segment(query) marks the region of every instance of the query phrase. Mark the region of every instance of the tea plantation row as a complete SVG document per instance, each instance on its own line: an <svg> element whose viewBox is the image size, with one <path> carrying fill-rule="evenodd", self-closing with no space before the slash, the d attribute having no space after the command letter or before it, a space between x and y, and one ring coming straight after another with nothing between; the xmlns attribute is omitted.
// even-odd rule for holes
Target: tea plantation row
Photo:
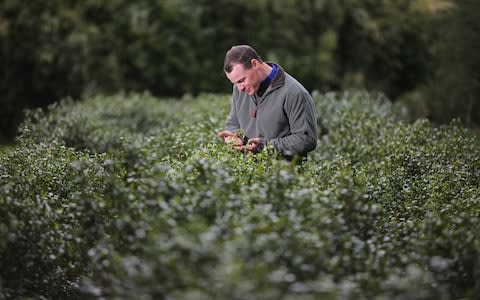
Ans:
<svg viewBox="0 0 480 300"><path fill-rule="evenodd" d="M328 134L321 136L318 147L303 165L287 162L268 149L254 156L230 151L215 135L222 128L230 103L228 96L202 95L197 98L162 100L140 94L93 98L82 102L66 102L50 107L48 112L32 111L22 128L18 147L0 159L0 298L77 299L399 299L473 299L480 294L480 139L456 123L438 129L423 119L410 124L402 120L402 112L379 95L360 93L314 95L320 123L328 129Z"/></svg>

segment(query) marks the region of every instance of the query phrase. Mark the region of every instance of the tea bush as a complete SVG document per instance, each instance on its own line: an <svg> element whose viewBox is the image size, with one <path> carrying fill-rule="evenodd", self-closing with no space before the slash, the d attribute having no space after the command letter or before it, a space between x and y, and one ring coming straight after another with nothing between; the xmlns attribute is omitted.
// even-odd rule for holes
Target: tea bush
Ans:
<svg viewBox="0 0 480 300"><path fill-rule="evenodd" d="M19 147L0 159L1 227L0 246L1 260L0 295L4 297L86 298L208 299L473 299L480 291L480 238L480 142L477 136L455 123L439 128L422 119L410 125L401 108L393 106L384 96L365 93L314 94L319 124L328 129L328 134L320 136L318 147L304 163L297 164L283 160L270 147L254 156L230 151L214 134L222 128L229 106L229 96L204 95L194 98L159 101L148 95L121 95L89 99L80 103L66 102L43 111L33 111L22 127Z"/></svg>
<svg viewBox="0 0 480 300"><path fill-rule="evenodd" d="M120 169L113 172L109 162L104 155L89 155L73 150L53 141L49 144L41 143L21 147L1 158L0 209L1 220L0 225L0 244L1 260L0 265L1 283L6 287L1 296L8 298L12 296L39 295L56 298L69 295L72 288L78 285L80 277L84 274L87 250L96 245L98 238L104 235L104 228L115 214L114 203L110 195L110 186L115 185L116 178L122 173Z"/></svg>

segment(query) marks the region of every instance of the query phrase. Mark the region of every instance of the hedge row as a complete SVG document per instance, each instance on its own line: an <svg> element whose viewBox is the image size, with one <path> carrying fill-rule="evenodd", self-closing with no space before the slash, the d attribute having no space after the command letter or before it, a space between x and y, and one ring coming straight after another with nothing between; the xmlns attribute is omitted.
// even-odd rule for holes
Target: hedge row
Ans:
<svg viewBox="0 0 480 300"><path fill-rule="evenodd" d="M234 44L253 44L265 60L276 60L310 89L326 90L359 87L383 90L394 98L422 85L434 69L428 67L431 43L437 41L434 36L437 27L429 27L428 22L438 14L429 9L428 3L414 4L404 0L387 3L378 0L366 2L351 0L342 2L333 0L312 1L290 0L251 0L247 2L226 0L160 1L138 0L134 3L126 0L117 0L105 2L49 0L48 4L7 0L0 1L0 106L0 136L9 137L14 134L25 108L42 107L69 96L76 99L86 94L113 93L124 90L141 92L147 90L156 95L175 96L205 92L223 93L232 90L222 71L223 54Z"/></svg>
<svg viewBox="0 0 480 300"><path fill-rule="evenodd" d="M438 129L423 119L412 124L404 123L402 111L380 95L361 93L314 95L320 123L328 127L329 133L321 137L318 147L302 165L281 160L271 148L253 156L232 152L216 138L215 132L221 129L230 104L227 96L203 95L197 98L160 101L148 95L123 95L95 98L78 103L67 102L53 106L47 112L33 111L23 127L19 148L0 159L0 297L66 298L263 299L473 299L480 293L480 187L480 140L456 122Z"/></svg>

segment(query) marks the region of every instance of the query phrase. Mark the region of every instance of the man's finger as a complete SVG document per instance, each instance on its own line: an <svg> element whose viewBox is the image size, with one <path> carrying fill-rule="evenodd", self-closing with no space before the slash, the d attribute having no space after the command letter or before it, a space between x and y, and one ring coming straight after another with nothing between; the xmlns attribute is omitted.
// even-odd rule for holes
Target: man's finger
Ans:
<svg viewBox="0 0 480 300"><path fill-rule="evenodd" d="M225 130L226 131L221 131L216 134L220 137L226 138L225 137L233 136L234 134L233 132Z"/></svg>

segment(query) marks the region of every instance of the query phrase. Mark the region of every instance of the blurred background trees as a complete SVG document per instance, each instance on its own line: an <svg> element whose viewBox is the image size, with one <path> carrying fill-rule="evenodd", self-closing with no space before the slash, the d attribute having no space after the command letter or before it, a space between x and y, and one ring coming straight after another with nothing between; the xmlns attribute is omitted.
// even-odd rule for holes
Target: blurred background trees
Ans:
<svg viewBox="0 0 480 300"><path fill-rule="evenodd" d="M243 1L223 0L145 0L137 1L115 0L106 1L90 0L83 1L63 0L28 1L4 0L0 3L0 139L13 136L26 108L42 107L66 97L77 99L100 93L107 94L122 91L148 91L157 96L179 96L204 92L222 93L231 91L231 86L222 74L223 55L233 44L252 44L267 61L276 61L297 78L311 91L362 89L384 92L391 100L407 103L414 117L427 117L440 124L459 117L467 126L478 126L480 119L479 95L480 1L472 0L447 1L443 0L262 0Z"/></svg>
<svg viewBox="0 0 480 300"><path fill-rule="evenodd" d="M431 80L427 81L428 86L425 94L425 101L432 116L439 122L446 122L452 118L460 117L467 126L476 127L480 126L480 1L474 0L456 0L456 5L449 13L443 13L434 20L436 31L436 42L433 46L434 56L433 65L431 69L433 74Z"/></svg>

